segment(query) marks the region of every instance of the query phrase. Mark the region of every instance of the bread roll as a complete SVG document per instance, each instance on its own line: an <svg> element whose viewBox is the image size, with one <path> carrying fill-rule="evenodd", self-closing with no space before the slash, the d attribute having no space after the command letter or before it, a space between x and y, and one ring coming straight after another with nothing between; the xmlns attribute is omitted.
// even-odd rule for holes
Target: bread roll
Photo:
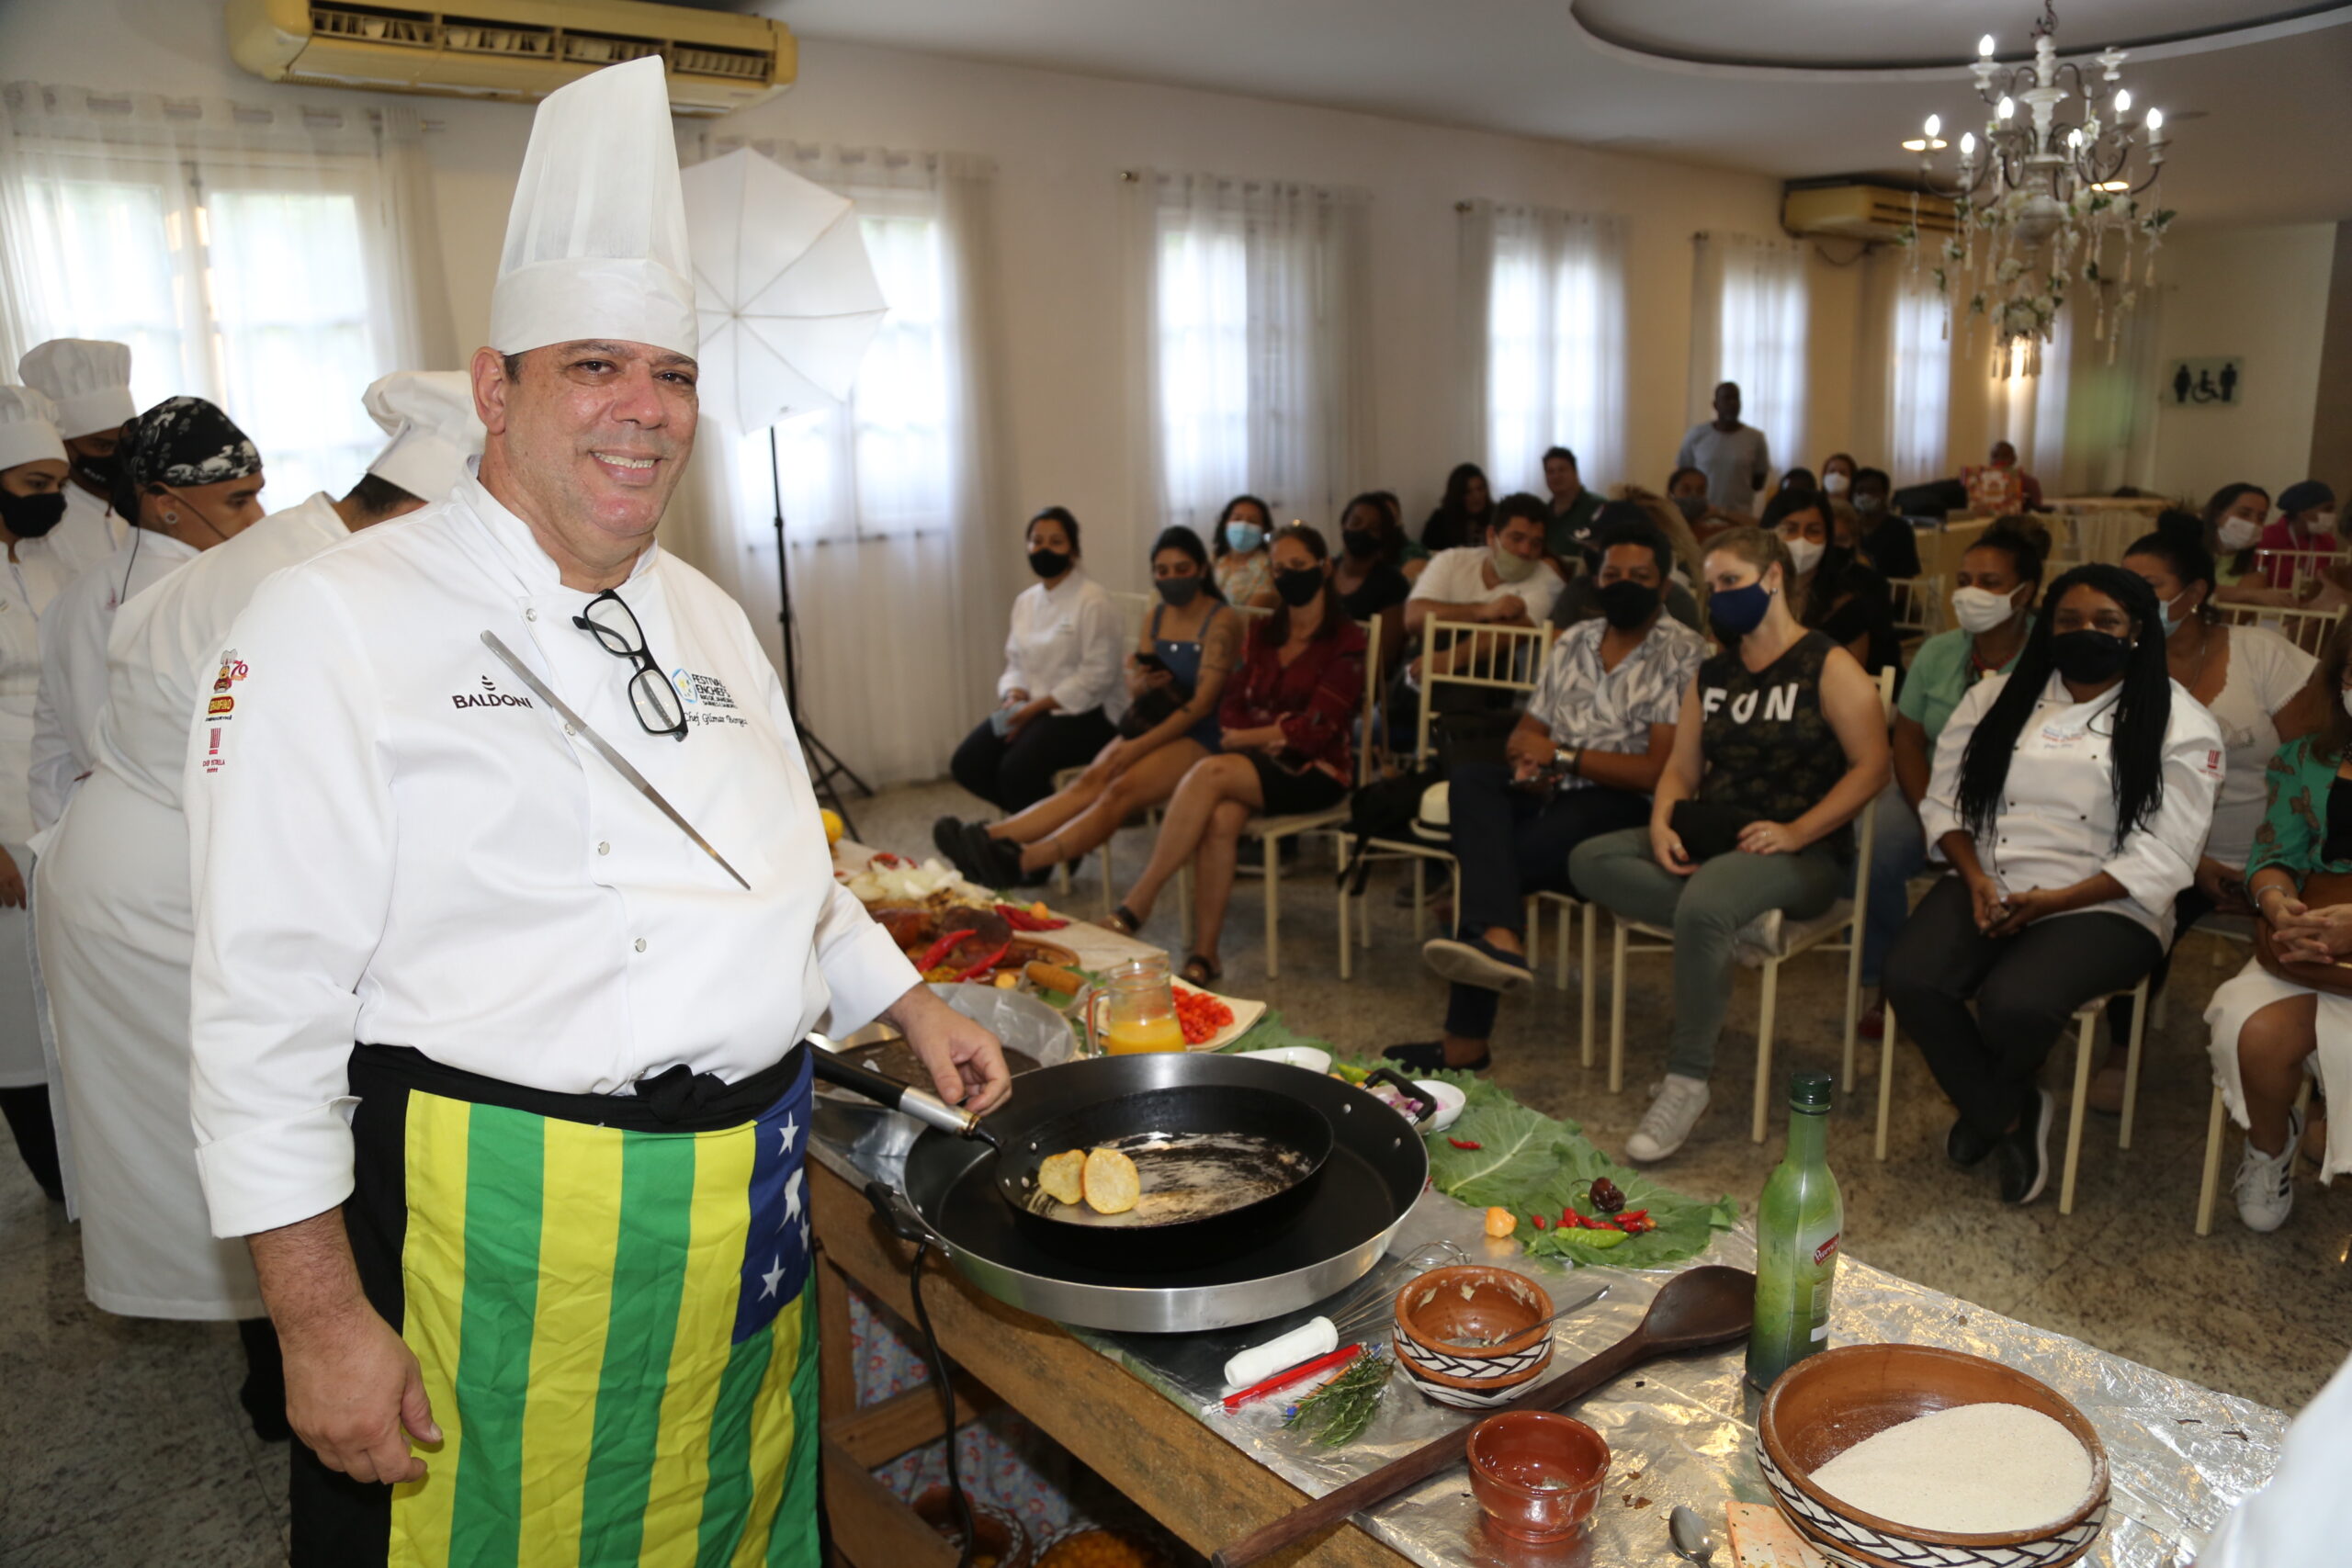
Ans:
<svg viewBox="0 0 2352 1568"><path fill-rule="evenodd" d="M1057 1201L1067 1205L1078 1205L1083 1197L1083 1171L1087 1157L1083 1151L1073 1149L1064 1153L1047 1156L1039 1167L1036 1179L1040 1188Z"/></svg>
<svg viewBox="0 0 2352 1568"><path fill-rule="evenodd" d="M1083 1168L1084 1201L1101 1214L1115 1214L1134 1210L1140 1196L1139 1176L1132 1159L1116 1150L1095 1149L1086 1156Z"/></svg>

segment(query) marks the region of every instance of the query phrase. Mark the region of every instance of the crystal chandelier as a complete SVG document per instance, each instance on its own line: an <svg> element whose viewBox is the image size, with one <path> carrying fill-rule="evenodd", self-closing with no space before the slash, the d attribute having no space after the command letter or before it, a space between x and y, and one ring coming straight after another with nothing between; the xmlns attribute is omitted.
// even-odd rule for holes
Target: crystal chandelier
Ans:
<svg viewBox="0 0 2352 1568"><path fill-rule="evenodd" d="M2115 351L2114 325L2134 307L2140 288L2154 285L2155 250L2174 214L2154 202L2166 148L2162 111L2147 107L2136 128L2128 122L2133 97L2119 80L2127 51L2109 48L2086 62L2058 60L2054 0L2046 0L2043 15L2032 30L2033 60L2006 65L1995 60L1996 39L1984 35L1971 70L1978 94L1991 111L1982 132L1959 137L1957 180L1939 178L1937 155L1949 150L1939 116L1928 116L1921 135L1902 144L1918 154L1920 186L1952 204L1956 230L1933 254L1932 275L1952 317L1965 313L1972 338L1977 318L1988 321L1994 339L1991 367L1996 378L2037 373L2041 344L2050 340L2058 312L2079 284L2093 299L2093 336ZM1917 265L1921 254L1915 200L1914 224L1905 236Z"/></svg>

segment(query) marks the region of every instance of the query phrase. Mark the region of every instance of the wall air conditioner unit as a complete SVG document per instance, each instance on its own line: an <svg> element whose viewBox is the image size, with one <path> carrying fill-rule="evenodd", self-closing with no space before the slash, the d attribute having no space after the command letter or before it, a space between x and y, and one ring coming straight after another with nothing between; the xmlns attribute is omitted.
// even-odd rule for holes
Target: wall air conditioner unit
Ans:
<svg viewBox="0 0 2352 1568"><path fill-rule="evenodd" d="M629 0L461 0L462 9L323 0L226 0L225 16L232 54L241 66L270 81L531 103L598 68L653 55L664 60L673 113L714 117L759 103L789 86L797 73L797 41L783 24L763 18Z"/></svg>
<svg viewBox="0 0 2352 1568"><path fill-rule="evenodd" d="M1950 235L1958 232L1952 205L1941 197L1854 181L1789 186L1784 193L1782 222L1787 232L1801 237L1838 238L1873 243L1897 243L1915 220L1922 237Z"/></svg>

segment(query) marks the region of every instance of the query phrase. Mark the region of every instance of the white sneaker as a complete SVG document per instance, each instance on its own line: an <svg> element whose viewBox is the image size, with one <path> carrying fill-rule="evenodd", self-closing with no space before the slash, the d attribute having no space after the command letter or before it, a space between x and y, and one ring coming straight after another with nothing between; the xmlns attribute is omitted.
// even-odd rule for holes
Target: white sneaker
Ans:
<svg viewBox="0 0 2352 1568"><path fill-rule="evenodd" d="M1625 1150L1630 1160L1647 1163L1666 1159L1680 1148L1710 1102L1710 1089L1705 1080L1670 1073L1654 1091L1654 1100L1635 1131L1628 1138Z"/></svg>
<svg viewBox="0 0 2352 1568"><path fill-rule="evenodd" d="M2250 1230L2262 1234L2277 1230L2290 1215L2293 1201L2291 1168L2301 1143L2303 1122L2301 1111L2290 1111L2289 1135L2281 1154L2265 1156L2247 1140L2233 1182L2233 1193L2242 1223Z"/></svg>

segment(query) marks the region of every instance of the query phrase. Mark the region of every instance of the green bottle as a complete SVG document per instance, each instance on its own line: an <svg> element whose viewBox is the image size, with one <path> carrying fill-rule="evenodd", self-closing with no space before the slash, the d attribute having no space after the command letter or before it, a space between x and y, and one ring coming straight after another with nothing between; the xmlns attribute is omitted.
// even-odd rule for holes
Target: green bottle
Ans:
<svg viewBox="0 0 2352 1568"><path fill-rule="evenodd" d="M1758 1390L1767 1389L1791 1364L1826 1348L1831 1299L1843 1224L1842 1200L1824 1153L1833 1080L1826 1072L1809 1071L1793 1074L1791 1094L1791 1123L1785 1157L1768 1179L1758 1205L1757 1288L1753 1326L1747 1360L1747 1377Z"/></svg>

